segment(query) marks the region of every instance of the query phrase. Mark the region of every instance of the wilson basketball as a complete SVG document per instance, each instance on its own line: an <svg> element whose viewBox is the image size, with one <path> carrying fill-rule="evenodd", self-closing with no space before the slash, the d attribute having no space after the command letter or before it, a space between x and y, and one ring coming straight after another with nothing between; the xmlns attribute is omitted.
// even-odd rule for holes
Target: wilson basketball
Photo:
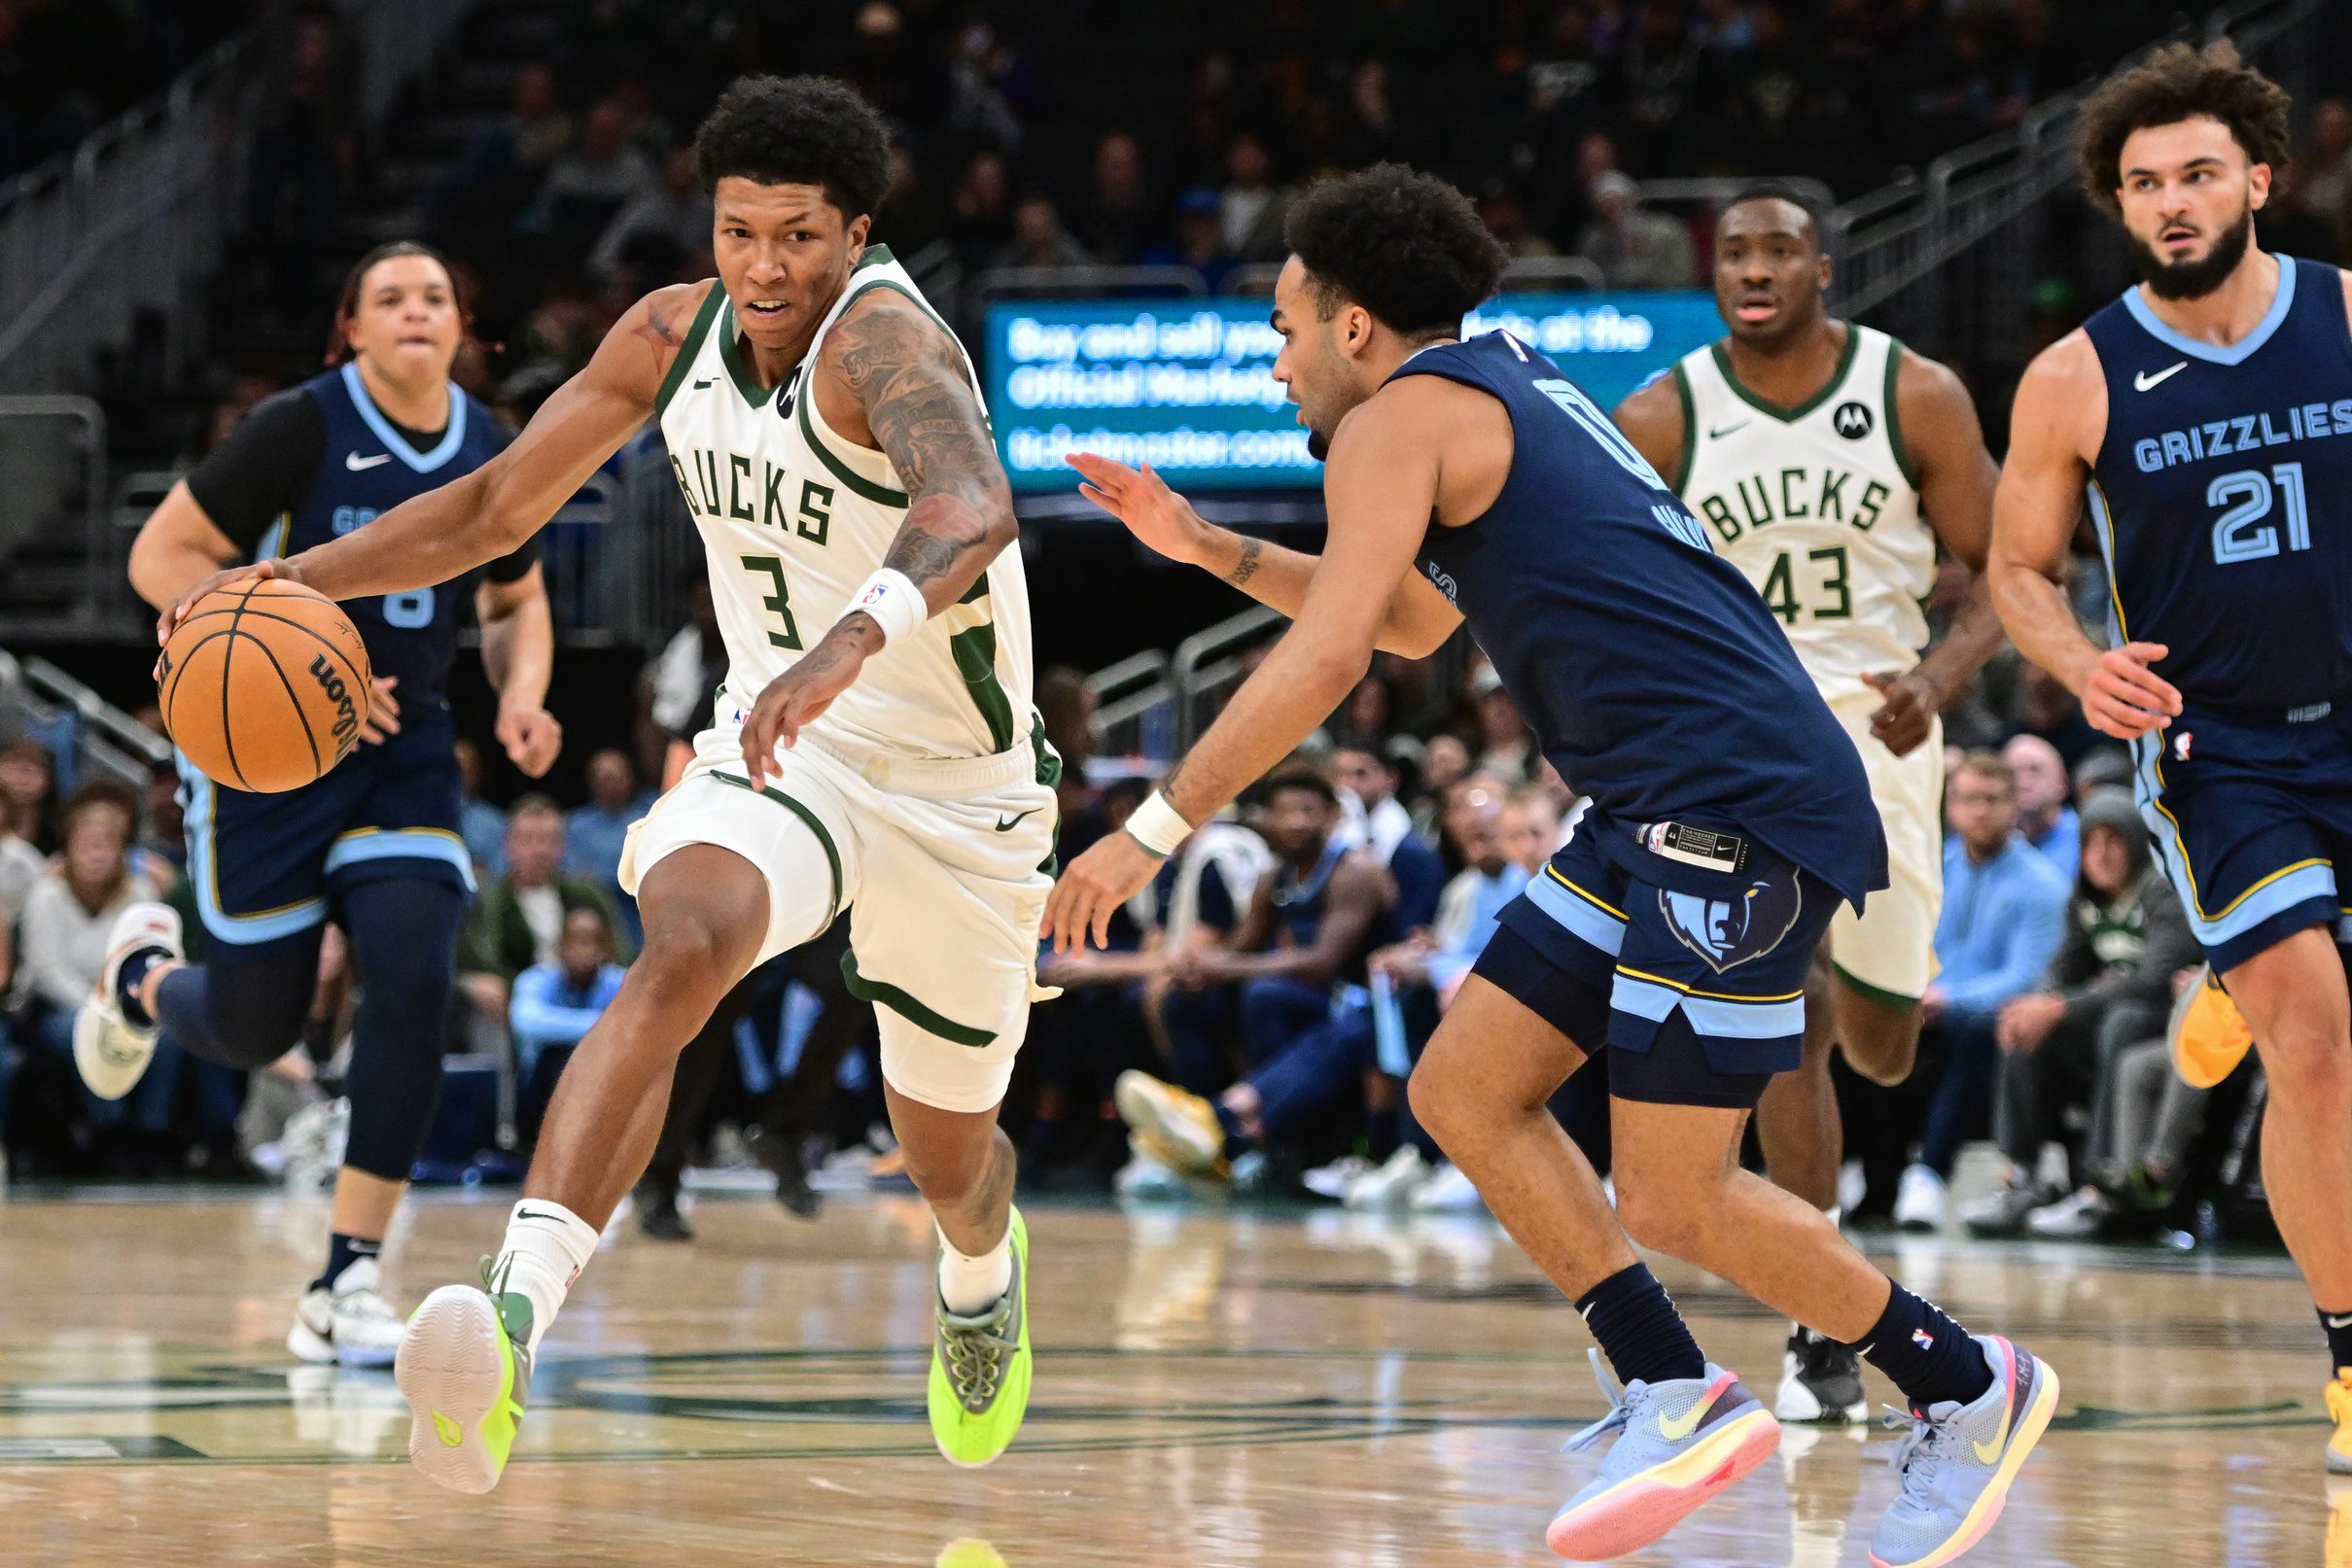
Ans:
<svg viewBox="0 0 2352 1568"><path fill-rule="evenodd" d="M309 784L330 770L355 748L368 710L371 669L363 640L338 606L309 588L275 578L259 578L205 596L177 627L163 650L158 697L168 735L200 772L220 784L255 792L282 792Z"/></svg>

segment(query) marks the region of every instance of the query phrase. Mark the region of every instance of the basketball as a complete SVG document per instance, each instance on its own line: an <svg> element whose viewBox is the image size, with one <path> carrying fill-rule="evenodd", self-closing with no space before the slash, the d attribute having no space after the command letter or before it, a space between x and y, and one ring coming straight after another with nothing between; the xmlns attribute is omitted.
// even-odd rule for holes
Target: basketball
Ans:
<svg viewBox="0 0 2352 1568"><path fill-rule="evenodd" d="M178 625L164 649L158 681L159 705L168 736L196 768L217 784L252 792L274 793L298 788L323 776L354 749L368 710L370 663L360 635L338 606L308 588L277 578L261 578L209 594Z"/></svg>

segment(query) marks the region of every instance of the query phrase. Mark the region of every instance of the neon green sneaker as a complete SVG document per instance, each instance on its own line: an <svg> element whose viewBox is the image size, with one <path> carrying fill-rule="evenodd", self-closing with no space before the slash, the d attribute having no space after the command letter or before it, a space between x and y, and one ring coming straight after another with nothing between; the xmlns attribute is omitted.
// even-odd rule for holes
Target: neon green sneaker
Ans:
<svg viewBox="0 0 2352 1568"><path fill-rule="evenodd" d="M1016 1207L1009 1216L1013 1280L1004 1298L987 1312L970 1318L953 1314L939 1302L928 1395L930 1420L939 1451L955 1465L977 1468L993 1461L1006 1448L1022 1423L1031 1390L1032 1355L1026 1306L1028 1239L1024 1221Z"/></svg>
<svg viewBox="0 0 2352 1568"><path fill-rule="evenodd" d="M480 1495L494 1488L509 1456L523 1411L531 1368L532 1305L526 1296L499 1288L505 1280L493 1281L491 1259L482 1259L482 1286L447 1285L431 1292L409 1320L395 1356L395 1379L413 1411L409 1451L412 1465L434 1482L456 1491Z"/></svg>

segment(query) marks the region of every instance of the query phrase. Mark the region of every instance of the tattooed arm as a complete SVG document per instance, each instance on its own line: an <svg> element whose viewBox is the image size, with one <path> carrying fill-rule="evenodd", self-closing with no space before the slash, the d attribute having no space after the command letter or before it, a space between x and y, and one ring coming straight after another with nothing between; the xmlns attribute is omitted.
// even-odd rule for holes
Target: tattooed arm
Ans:
<svg viewBox="0 0 2352 1568"><path fill-rule="evenodd" d="M517 548L653 413L660 385L711 283L667 287L646 296L614 325L587 365L549 397L512 444L480 468L382 513L368 526L284 560L263 562L208 578L184 594L160 623L164 637L190 604L228 581L272 575L304 583L332 599L342 600L438 585Z"/></svg>
<svg viewBox="0 0 2352 1568"><path fill-rule="evenodd" d="M960 351L948 333L911 299L894 290L877 288L853 306L826 336L811 390L827 424L844 438L885 453L907 489L910 506L882 563L914 582L932 616L957 604L1017 535L1010 490ZM849 611L761 694L743 730L744 755L755 782L772 770L775 746L794 744L800 727L817 718L857 679L865 659L883 648L883 627L861 610Z"/></svg>
<svg viewBox="0 0 2352 1568"><path fill-rule="evenodd" d="M1071 453L1067 461L1085 478L1079 493L1119 518L1143 544L1169 559L1193 564L1281 613L1296 619L1321 558L1208 523L1147 465L1139 470L1093 453ZM1406 575L1390 593L1375 645L1382 650L1417 659L1434 653L1460 624L1462 616L1426 578L1415 571Z"/></svg>

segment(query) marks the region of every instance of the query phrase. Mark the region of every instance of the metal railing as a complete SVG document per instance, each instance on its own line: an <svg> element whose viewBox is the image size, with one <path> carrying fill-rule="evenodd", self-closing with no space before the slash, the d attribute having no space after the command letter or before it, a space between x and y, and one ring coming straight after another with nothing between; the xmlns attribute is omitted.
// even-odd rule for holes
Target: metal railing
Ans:
<svg viewBox="0 0 2352 1568"><path fill-rule="evenodd" d="M21 539L40 531L74 530L81 545L70 579L34 582L25 569L13 569L5 585L12 625L23 630L26 620L53 619L67 626L86 623L104 614L102 581L112 563L107 523L107 422L100 404L86 397L60 394L0 395L0 473L6 474L17 505L0 512L0 559Z"/></svg>
<svg viewBox="0 0 2352 1568"><path fill-rule="evenodd" d="M1250 654L1279 636L1288 619L1270 608L1260 604L1178 643L1172 656L1171 679L1176 688L1176 727L1174 755L1188 749L1207 729L1227 699L1256 665Z"/></svg>
<svg viewBox="0 0 2352 1568"><path fill-rule="evenodd" d="M0 735L34 734L51 746L57 758L60 788L71 788L94 777L104 777L142 792L157 768L170 764L173 751L168 742L97 695L92 689L41 657L17 658L0 648Z"/></svg>
<svg viewBox="0 0 2352 1568"><path fill-rule="evenodd" d="M1094 703L1088 721L1093 758L1115 765L1122 759L1162 761L1173 754L1176 688L1169 677L1171 658L1164 650L1147 649L1096 671L1083 683Z"/></svg>
<svg viewBox="0 0 2352 1568"><path fill-rule="evenodd" d="M2093 86L2087 83L2037 105L2014 127L1933 160L1923 178L1910 177L1837 208L1827 221L1828 238L1837 263L1832 301L1842 314L1866 317L1931 354L1965 346L1978 355L2018 356L2028 346L2032 293L2043 267L2042 245L2052 198L2062 195L2076 177L2078 111ZM2352 59L2347 0L2242 0L2212 13L2194 35L2208 41L2228 37L2302 101Z"/></svg>

